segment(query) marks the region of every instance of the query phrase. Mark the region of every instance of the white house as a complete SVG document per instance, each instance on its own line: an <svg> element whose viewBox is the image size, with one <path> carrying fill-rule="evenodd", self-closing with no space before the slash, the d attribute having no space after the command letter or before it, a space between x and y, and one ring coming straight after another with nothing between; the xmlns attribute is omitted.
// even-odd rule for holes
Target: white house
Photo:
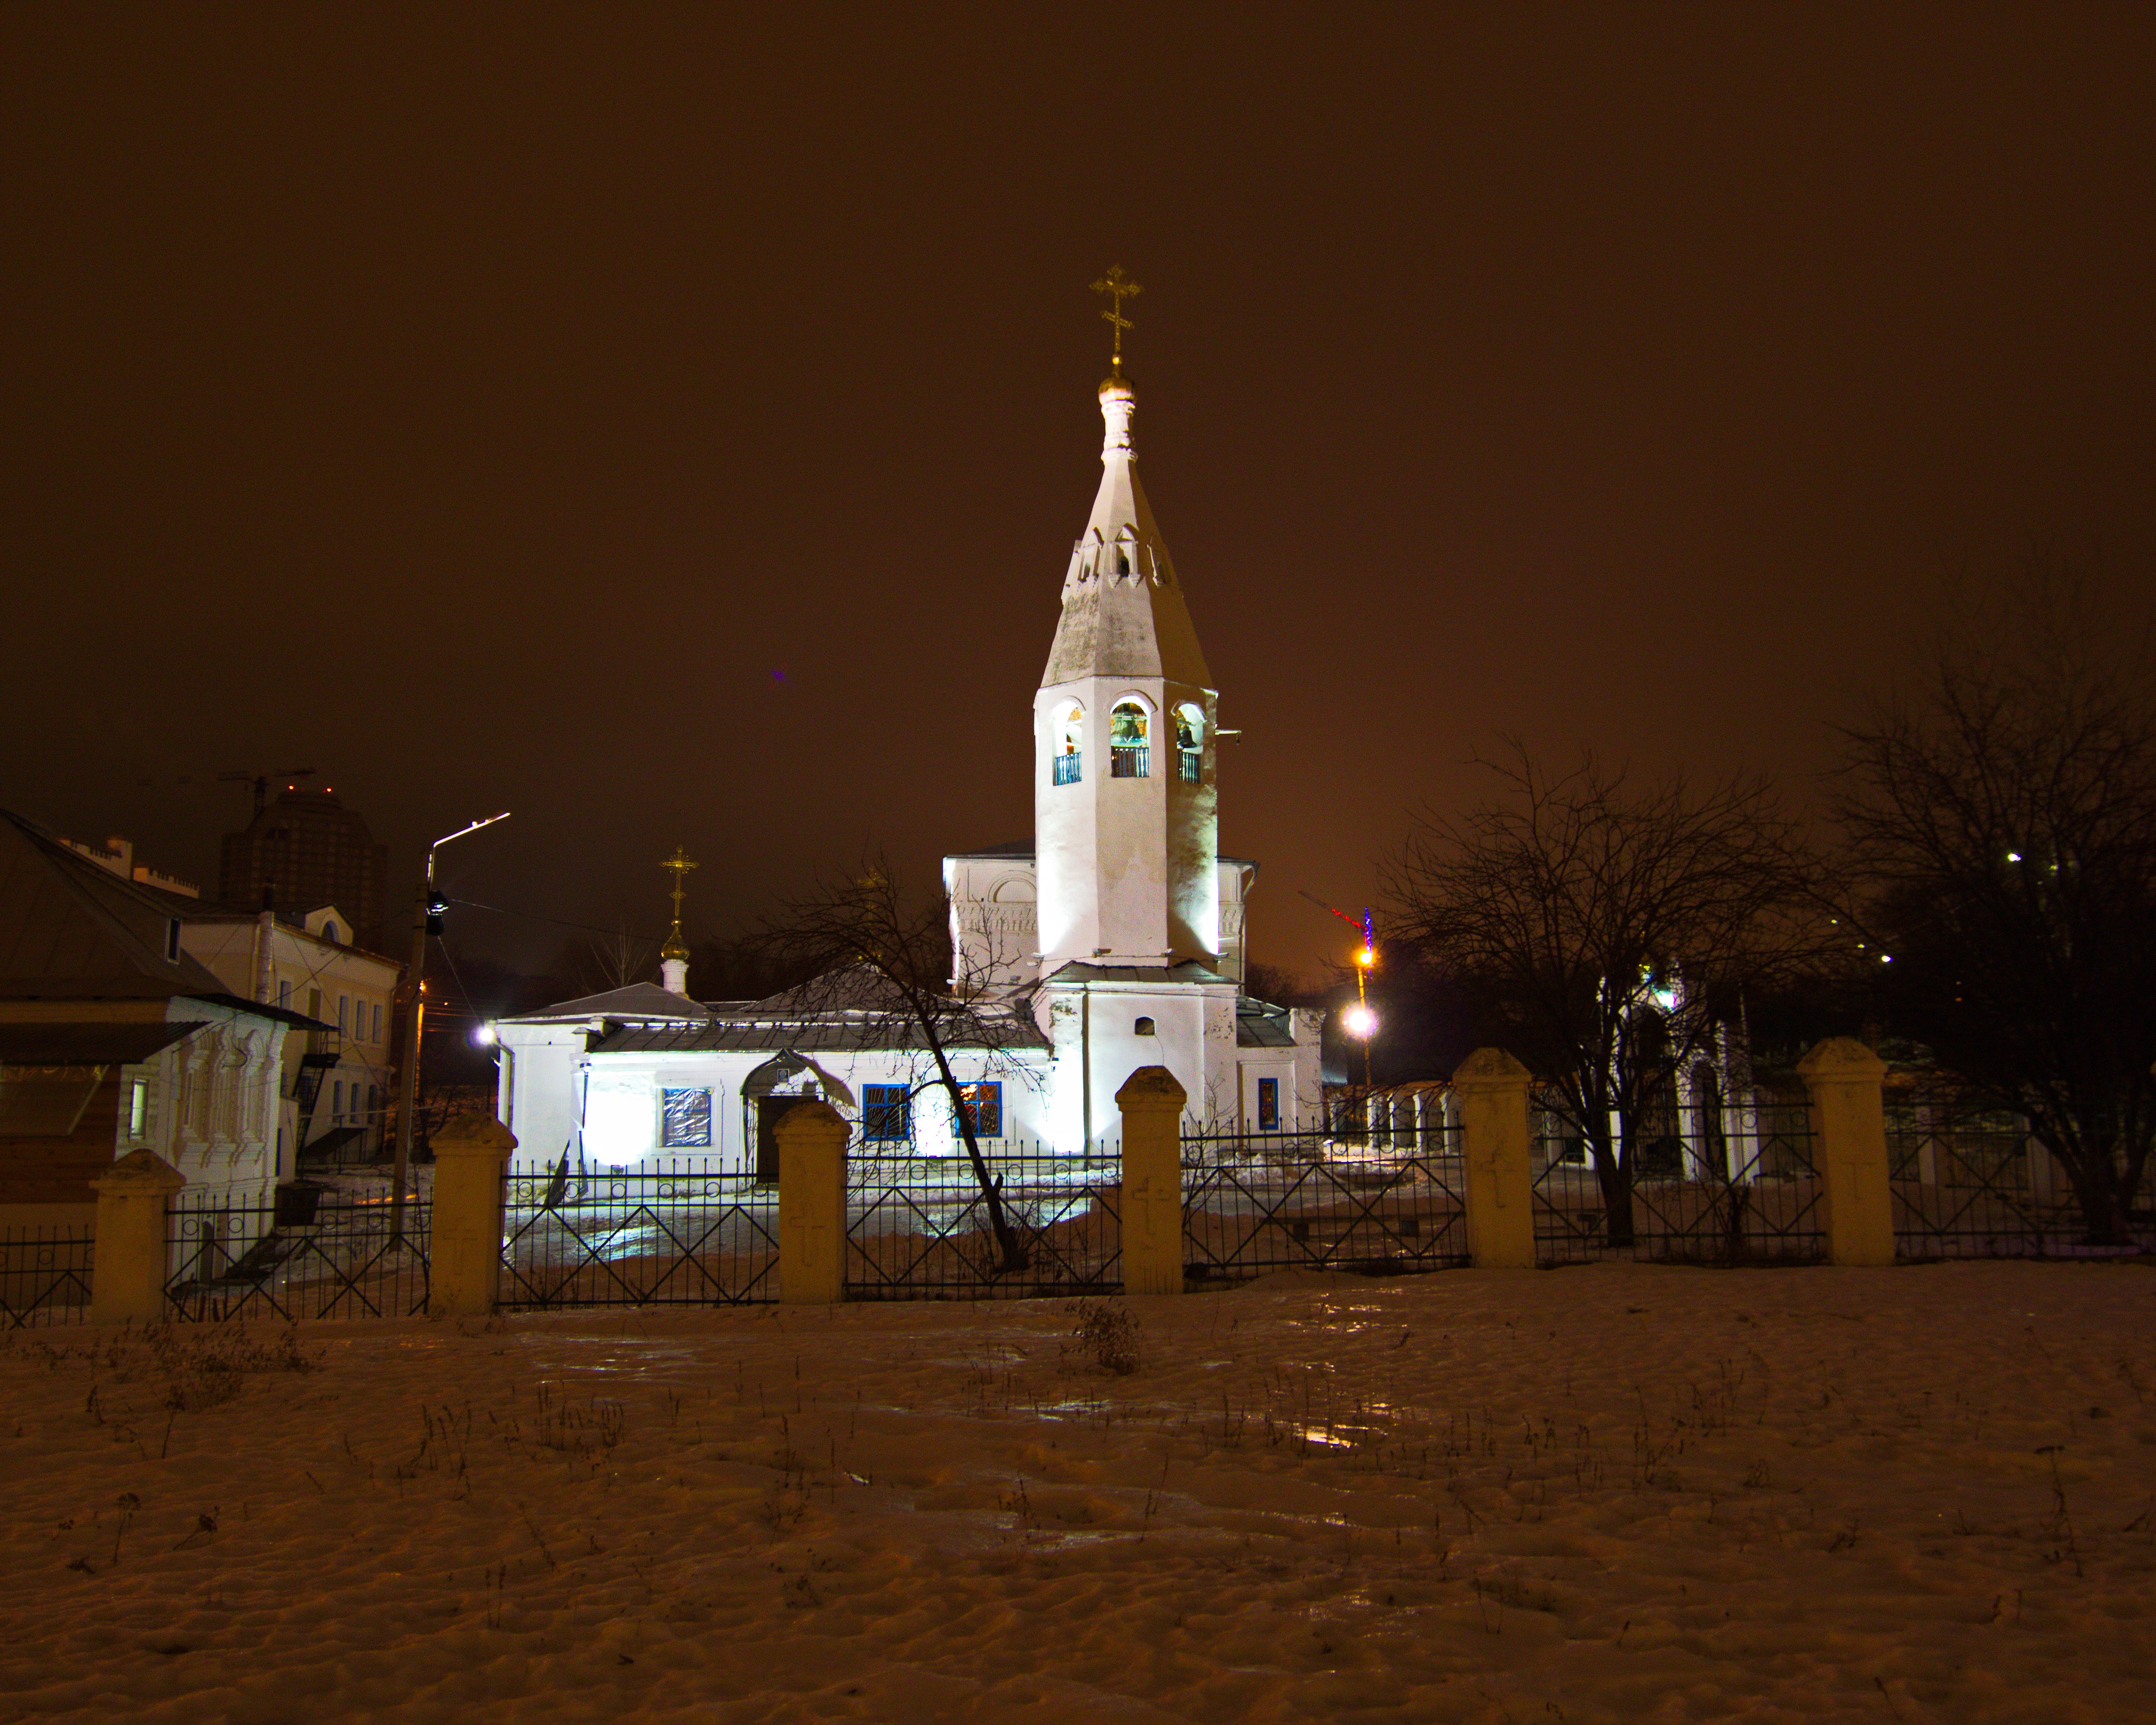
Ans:
<svg viewBox="0 0 2156 1725"><path fill-rule="evenodd" d="M0 1225L89 1223L94 1214L93 1180L120 1156L149 1149L181 1171L192 1193L217 1205L260 1206L294 1170L278 1137L282 1050L288 1035L321 1032L326 1027L234 988L188 952L178 908L189 904L13 814L0 813Z"/></svg>
<svg viewBox="0 0 2156 1725"><path fill-rule="evenodd" d="M253 914L205 906L182 911L182 945L239 996L274 1004L336 1029L291 1033L284 1051L286 1137L288 1173L301 1155L352 1163L369 1160L380 1151L384 1116L391 1098L392 1019L395 993L403 969L397 961L353 945L352 921L336 906L316 906L292 922L268 911Z"/></svg>
<svg viewBox="0 0 2156 1725"><path fill-rule="evenodd" d="M1218 850L1218 697L1176 574L1137 475L1131 430L1135 394L1118 367L1099 391L1105 425L1101 486L1063 580L1061 615L1034 706L1034 840L946 856L957 993L973 1004L955 1036L952 1062L983 1137L1077 1153L1119 1136L1116 1091L1141 1066L1165 1065L1188 1093L1188 1122L1208 1132L1266 1133L1318 1124L1320 1014L1272 1006L1244 994L1244 907L1258 867ZM863 1145L942 1154L956 1147L947 1108L926 1093L924 1053L870 986L850 1001L817 986L765 1002L701 1004L689 999L678 954L665 968L666 987L641 984L501 1022L499 1112L529 1155L552 1161L566 1153L619 1167L658 1155L709 1153L735 1167L770 1159L769 1122L801 1096L822 1095L854 1121Z"/></svg>

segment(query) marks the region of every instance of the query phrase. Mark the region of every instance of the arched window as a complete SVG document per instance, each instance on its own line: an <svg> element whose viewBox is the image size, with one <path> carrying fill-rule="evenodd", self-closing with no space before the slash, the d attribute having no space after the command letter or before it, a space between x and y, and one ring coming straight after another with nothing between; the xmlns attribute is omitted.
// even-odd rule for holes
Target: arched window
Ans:
<svg viewBox="0 0 2156 1725"><path fill-rule="evenodd" d="M1134 1025L1134 1034L1150 1038L1157 1034L1155 1019L1149 1016L1140 1016L1136 1019Z"/></svg>
<svg viewBox="0 0 2156 1725"><path fill-rule="evenodd" d="M322 937L326 942L336 943L339 941L339 931L337 924L333 921L326 921L322 929Z"/></svg>
<svg viewBox="0 0 2156 1725"><path fill-rule="evenodd" d="M1052 742L1052 783L1058 785L1080 783L1081 777L1084 712L1081 704L1073 701L1062 706L1055 716Z"/></svg>
<svg viewBox="0 0 2156 1725"><path fill-rule="evenodd" d="M1202 710L1194 703L1184 703L1175 709L1174 721L1178 755L1178 772L1181 781L1195 784L1202 781L1202 753L1204 721Z"/></svg>
<svg viewBox="0 0 2156 1725"><path fill-rule="evenodd" d="M1143 706L1132 700L1116 704L1111 714L1111 777L1120 778L1142 778L1148 776L1149 716Z"/></svg>

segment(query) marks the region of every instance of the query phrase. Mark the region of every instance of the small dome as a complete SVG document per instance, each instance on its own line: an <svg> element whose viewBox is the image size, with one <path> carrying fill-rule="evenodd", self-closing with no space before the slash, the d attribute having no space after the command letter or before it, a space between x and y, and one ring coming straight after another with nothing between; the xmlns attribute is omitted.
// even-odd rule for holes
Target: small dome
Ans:
<svg viewBox="0 0 2156 1725"><path fill-rule="evenodd" d="M1102 400L1114 395L1127 399L1134 400L1134 390L1130 382L1118 369L1101 383L1098 393Z"/></svg>

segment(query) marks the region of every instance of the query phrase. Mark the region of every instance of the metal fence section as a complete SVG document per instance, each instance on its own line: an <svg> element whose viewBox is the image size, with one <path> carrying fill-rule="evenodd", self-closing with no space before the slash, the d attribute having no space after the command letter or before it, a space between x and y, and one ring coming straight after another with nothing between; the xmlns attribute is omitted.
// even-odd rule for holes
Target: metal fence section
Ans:
<svg viewBox="0 0 2156 1725"><path fill-rule="evenodd" d="M1009 1266L995 1236L985 1196L967 1156L900 1157L853 1153L847 1163L846 1296L852 1300L1029 1297L1115 1291L1122 1287L1119 1153L1062 1156L1040 1147L983 1146L984 1158L1024 1266Z"/></svg>
<svg viewBox="0 0 2156 1725"><path fill-rule="evenodd" d="M91 1296L94 1232L88 1224L75 1225L33 1225L0 1230L0 1328L20 1328L83 1322L87 1318Z"/></svg>
<svg viewBox="0 0 2156 1725"><path fill-rule="evenodd" d="M167 1312L176 1321L212 1322L247 1317L279 1320L403 1317L425 1312L429 1296L428 1251L430 1208L426 1203L407 1201L402 1238L392 1238L390 1204L387 1195L354 1199L333 1191L311 1194L313 1201L264 1202L255 1189L237 1194L211 1189L182 1191L167 1207Z"/></svg>
<svg viewBox="0 0 2156 1725"><path fill-rule="evenodd" d="M1537 1262L1547 1266L1625 1257L1648 1261L1732 1265L1823 1263L1828 1250L1809 1107L1803 1103L1759 1101L1713 1107L1669 1107L1638 1140L1630 1186L1630 1239L1611 1223L1611 1206L1589 1147L1574 1126L1547 1107L1537 1107L1532 1197Z"/></svg>
<svg viewBox="0 0 2156 1725"><path fill-rule="evenodd" d="M711 1306L768 1302L778 1299L778 1186L710 1158L663 1161L655 1172L570 1171L562 1167L510 1168L505 1177L501 1305L526 1310L620 1304Z"/></svg>
<svg viewBox="0 0 2156 1725"><path fill-rule="evenodd" d="M2104 1246L2092 1245L2066 1170L2017 1117L1984 1111L1950 1096L1889 1098L1887 1116L1890 1177L1897 1257L1914 1260L1986 1257L2097 1257L2156 1252L2156 1227L2143 1224L2133 1240Z"/></svg>
<svg viewBox="0 0 2156 1725"><path fill-rule="evenodd" d="M1240 1280L1279 1268L1315 1268L1399 1275L1469 1265L1457 1131L1431 1123L1419 1132L1389 1130L1383 1134L1331 1132L1186 1135L1182 1146L1186 1275L1193 1280Z"/></svg>

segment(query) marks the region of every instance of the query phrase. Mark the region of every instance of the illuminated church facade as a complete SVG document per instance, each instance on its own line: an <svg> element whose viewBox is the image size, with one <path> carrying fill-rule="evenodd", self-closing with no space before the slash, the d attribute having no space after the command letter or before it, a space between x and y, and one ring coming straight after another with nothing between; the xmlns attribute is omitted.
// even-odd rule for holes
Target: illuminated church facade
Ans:
<svg viewBox="0 0 2156 1725"><path fill-rule="evenodd" d="M1320 1116L1319 1013L1272 1006L1245 993L1245 908L1257 865L1218 853L1218 696L1174 568L1139 482L1131 432L1136 398L1118 361L1099 393L1104 425L1101 486L1064 575L1060 620L1033 708L1034 840L945 857L956 993L970 1004L947 1045L980 1137L1075 1153L1110 1145L1121 1133L1115 1093L1137 1069L1165 1065L1184 1086L1189 1130L1262 1134L1314 1126ZM775 1173L772 1125L795 1101L820 1096L855 1123L861 1150L945 1155L963 1150L923 1049L875 1000L814 985L764 1001L698 1003L689 997L677 927L657 984L642 983L499 1023L501 1117L519 1137L521 1157L619 1166L695 1154Z"/></svg>

